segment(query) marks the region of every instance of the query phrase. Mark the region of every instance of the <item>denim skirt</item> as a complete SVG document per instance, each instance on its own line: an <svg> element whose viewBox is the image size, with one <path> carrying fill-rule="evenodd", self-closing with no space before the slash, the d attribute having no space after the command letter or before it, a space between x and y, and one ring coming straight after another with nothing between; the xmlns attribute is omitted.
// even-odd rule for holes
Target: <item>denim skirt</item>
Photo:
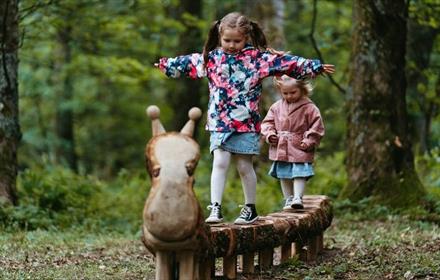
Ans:
<svg viewBox="0 0 440 280"><path fill-rule="evenodd" d="M314 176L314 172L313 167L311 163L295 163L279 161L275 161L272 165L268 174L278 179L290 179L299 178L299 177L308 179Z"/></svg>
<svg viewBox="0 0 440 280"><path fill-rule="evenodd" d="M210 140L210 151L212 154L214 150L220 148L224 150L232 153L241 154L247 154L258 155L260 150L259 143L260 138L259 133L251 132L219 132L211 131Z"/></svg>

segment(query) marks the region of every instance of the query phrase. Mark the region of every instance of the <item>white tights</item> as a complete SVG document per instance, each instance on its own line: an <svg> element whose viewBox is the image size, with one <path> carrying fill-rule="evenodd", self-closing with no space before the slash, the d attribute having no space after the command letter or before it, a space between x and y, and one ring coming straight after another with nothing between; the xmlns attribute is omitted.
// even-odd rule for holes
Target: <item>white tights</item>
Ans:
<svg viewBox="0 0 440 280"><path fill-rule="evenodd" d="M221 204L226 181L227 173L230 164L231 156L232 156L230 152L219 149L215 149L213 153L213 164L211 178L211 203L217 203ZM256 198L256 180L257 182L256 174L253 168L252 155L235 154L234 157L236 161L237 170L239 173L241 179L245 200L245 204L255 204Z"/></svg>
<svg viewBox="0 0 440 280"><path fill-rule="evenodd" d="M290 196L294 195L295 198L303 197L306 181L304 178L294 178L293 180L291 179L280 179L280 182L284 198L288 198Z"/></svg>

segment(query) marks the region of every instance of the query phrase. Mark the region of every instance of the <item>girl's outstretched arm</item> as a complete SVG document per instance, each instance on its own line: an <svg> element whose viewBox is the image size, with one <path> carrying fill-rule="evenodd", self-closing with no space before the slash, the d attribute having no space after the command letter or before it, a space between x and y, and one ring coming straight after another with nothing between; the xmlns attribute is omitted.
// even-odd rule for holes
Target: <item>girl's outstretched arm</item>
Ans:
<svg viewBox="0 0 440 280"><path fill-rule="evenodd" d="M194 54L180 56L172 58L161 58L158 63L153 64L157 67L169 77L176 78L180 77L182 74L193 79L201 78L206 76L206 73L204 65L203 56L199 53L192 53Z"/></svg>
<svg viewBox="0 0 440 280"><path fill-rule="evenodd" d="M276 54L268 51L262 53L260 59L260 78L264 78L268 76L277 76L285 74L296 79L313 78L320 74L326 73L331 75L335 70L334 65L328 64L322 64L320 60L316 59L307 59L302 57L291 55L287 53L282 55Z"/></svg>

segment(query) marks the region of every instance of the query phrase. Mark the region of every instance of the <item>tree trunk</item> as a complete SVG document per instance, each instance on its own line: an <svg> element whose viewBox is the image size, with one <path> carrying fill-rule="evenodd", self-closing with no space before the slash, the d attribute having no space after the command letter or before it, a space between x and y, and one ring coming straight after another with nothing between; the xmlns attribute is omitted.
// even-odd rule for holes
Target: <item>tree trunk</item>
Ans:
<svg viewBox="0 0 440 280"><path fill-rule="evenodd" d="M177 84L174 90L168 95L168 99L174 113L173 130L180 131L180 130L188 120L188 110L192 107L196 106L202 108L206 107L207 102L208 90L207 88L201 90L202 80L193 80L189 78L184 78L176 82ZM180 6L180 20L184 23L186 30L182 32L179 38L179 51L183 54L188 54L196 52L202 52L203 41L201 37L201 31L197 26L192 24L184 18L184 14L187 13L196 18L202 18L202 4L201 0L182 0ZM201 99L204 94L206 102L202 104ZM197 130L193 135L197 136Z"/></svg>
<svg viewBox="0 0 440 280"><path fill-rule="evenodd" d="M56 128L56 134L58 139L58 143L56 151L56 155L58 163L66 163L72 170L77 171L77 156L75 152L74 124L73 115L73 110L71 104L73 93L72 79L68 71L65 70L67 66L71 63L72 58L70 45L71 43L71 26L60 27L62 28L58 32L57 40L59 44L59 52L55 64L55 71L58 72L58 78L57 82L62 85L57 95Z"/></svg>
<svg viewBox="0 0 440 280"><path fill-rule="evenodd" d="M407 118L405 94L406 87L405 72L405 54L407 11L407 7L404 0L356 0L353 7L353 16L354 26L352 38L352 46L350 80L350 90L348 94L348 137L347 168L349 183L340 195L355 200L370 196L377 202L394 207L407 206L416 203L426 193L415 171L411 144L407 135Z"/></svg>
<svg viewBox="0 0 440 280"><path fill-rule="evenodd" d="M0 42L1 46L0 63L0 199L4 198L7 201L13 204L17 203L16 187L17 169L17 149L19 141L21 137L18 116L18 83L17 81L19 32L18 23L18 0L5 0L0 2Z"/></svg>

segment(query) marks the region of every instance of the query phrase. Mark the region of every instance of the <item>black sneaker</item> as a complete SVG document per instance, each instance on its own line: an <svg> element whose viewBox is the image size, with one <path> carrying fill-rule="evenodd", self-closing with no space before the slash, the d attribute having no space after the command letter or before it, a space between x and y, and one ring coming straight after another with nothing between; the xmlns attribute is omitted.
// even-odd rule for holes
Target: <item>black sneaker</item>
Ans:
<svg viewBox="0 0 440 280"><path fill-rule="evenodd" d="M223 217L221 213L221 205L216 202L207 207L211 212L209 216L205 221L207 223L219 223L223 221Z"/></svg>
<svg viewBox="0 0 440 280"><path fill-rule="evenodd" d="M258 215L254 204L247 204L242 207L239 217L233 222L236 224L250 224L254 222L258 219Z"/></svg>

